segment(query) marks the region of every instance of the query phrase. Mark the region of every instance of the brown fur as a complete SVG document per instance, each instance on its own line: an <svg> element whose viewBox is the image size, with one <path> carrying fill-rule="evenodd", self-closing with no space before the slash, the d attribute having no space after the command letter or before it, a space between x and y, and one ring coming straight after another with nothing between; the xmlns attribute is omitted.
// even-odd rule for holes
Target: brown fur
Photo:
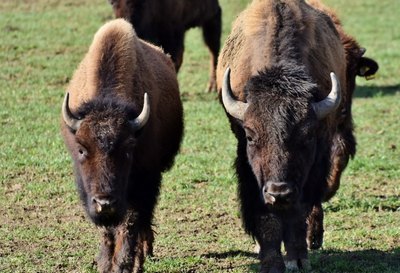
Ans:
<svg viewBox="0 0 400 273"><path fill-rule="evenodd" d="M229 36L219 57L217 71L217 82L218 90L221 90L223 74L228 66L231 68L231 85L235 96L240 100L245 101L243 89L248 79L252 76L257 75L259 71L269 67L277 61L271 45L275 40L272 34L276 29L278 22L273 10L275 1L254 0L247 9L240 14L233 24L231 33ZM291 6L296 16L296 20L298 24L298 28L302 30L302 43L299 45L303 62L308 68L312 69L310 72L315 79L320 79L318 84L323 93L317 95L319 100L326 96L330 89L330 85L329 72L335 72L342 85L342 89L345 93L347 89L343 86L346 82L345 63L336 61L344 59L345 53L343 47L337 37L332 38L324 34L332 32L331 26L326 24L315 24L320 16L315 10L307 8L305 1L283 1ZM324 45L328 45L332 48L336 48L336 52L327 56L320 49ZM323 67L317 65L322 58L324 62ZM320 37L322 41L316 40L316 37ZM297 2L301 3L296 6Z"/></svg>
<svg viewBox="0 0 400 273"><path fill-rule="evenodd" d="M350 157L354 157L356 150L355 144L355 139L349 139L348 135L352 134L354 128L351 116L351 108L352 98L355 88L355 79L357 74L359 74L359 63L365 50L360 46L356 40L345 32L340 20L334 10L326 6L320 0L308 0L307 2L315 8L327 14L333 21L338 32L345 51L347 80L346 85L346 94L343 98L345 106L342 111L341 121L340 125L342 130L346 132L347 136L337 136L332 154L332 167L325 194L324 200L326 201L333 197L340 185L340 177L348 162Z"/></svg>
<svg viewBox="0 0 400 273"><path fill-rule="evenodd" d="M175 65L176 70L178 72L183 60L184 44L185 32L189 29L195 27L201 27L203 31L203 39L210 52L210 78L208 86L208 91L212 91L216 89L216 79L215 72L220 45L221 27L221 10L217 0L198 0L192 1L170 0L148 0L144 1L132 0L109 0L113 7L114 13L117 18L125 18L133 24L139 37L163 48L166 53L170 54Z"/></svg>
<svg viewBox="0 0 400 273"><path fill-rule="evenodd" d="M97 32L87 54L75 72L67 90L70 95L69 106L73 114L84 121L76 132L70 128L62 121L62 133L67 147L74 161L76 181L81 198L88 214L95 224L105 227L98 263L99 272L142 272L145 255L151 254L154 237L151 225L161 180L161 173L171 167L175 155L178 151L183 131L183 112L176 75L172 61L161 49L139 39L130 24L121 18L106 24ZM112 211L112 219L107 215L102 218L96 215L94 205L91 200L96 196L111 196L118 201ZM132 130L128 121L135 118L142 109L144 93L148 93L150 104L150 116L144 127L138 132Z"/></svg>
<svg viewBox="0 0 400 273"><path fill-rule="evenodd" d="M306 236L311 248L318 248L322 244L323 218L321 203L328 193L335 191L334 186L339 184L340 174L346 166L349 156L354 155L355 145L351 115L351 97L354 90L351 83L355 78L356 73L349 73L349 66L353 65L354 59L349 57L352 52L347 45L355 46L355 41L345 35L336 17L332 17L330 12L325 13L303 1L287 0L254 0L246 10L242 12L233 24L232 31L227 40L219 57L217 71L217 87L221 92L223 76L227 67L231 69L231 87L236 98L249 103L249 107L241 123L228 114L232 129L238 140L238 152L236 167L239 180L239 192L246 231L255 237L260 245L270 245L260 249L262 272L282 272L281 259L275 258L276 266L269 258L267 267L262 257L275 256L281 241L284 241L288 259L295 259L300 266L307 257ZM293 122L308 119L310 98L298 91L291 91L286 88L278 95L266 90L256 89L263 85L267 88L273 88L267 82L263 84L262 79L273 79L272 75L277 74L275 81L283 83L286 78L280 79L280 75L292 74L299 69L299 75L305 74L313 80L303 90L311 90L312 101L319 101L326 97L331 89L330 72L334 72L341 83L342 100L338 109L316 125L315 133L318 143L315 159L297 150L292 151L285 146L275 147L271 146L272 141L282 142L281 139L294 140L290 147L302 147L294 143L304 143L300 136L292 135L279 126L289 115ZM277 181L294 180L302 176L307 177L302 192L304 202L297 208L275 212L283 227L283 238L268 243L262 238L270 236L260 233L260 225L264 222L259 220L269 209L257 202L263 179L268 178ZM313 130L304 128L299 131L308 134ZM248 131L258 132L255 140ZM308 215L307 221L309 230L307 235L305 223ZM294 65L292 72L285 70ZM310 166L305 162L317 162ZM312 84L317 84L315 90ZM284 125L289 128L293 125ZM295 80L295 75L290 77Z"/></svg>

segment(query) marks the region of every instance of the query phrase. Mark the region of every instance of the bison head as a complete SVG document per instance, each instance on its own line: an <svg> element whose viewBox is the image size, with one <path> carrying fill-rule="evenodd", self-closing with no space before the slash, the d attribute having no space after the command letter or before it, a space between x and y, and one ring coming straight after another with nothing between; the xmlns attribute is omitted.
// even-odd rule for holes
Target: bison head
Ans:
<svg viewBox="0 0 400 273"><path fill-rule="evenodd" d="M310 171L316 159L319 124L326 116L337 108L340 102L340 86L334 73L331 73L332 89L327 97L319 102L313 102L313 95L318 91L317 87L305 73L303 67L298 68L285 65L273 67L250 79L244 89L247 98L247 102L238 101L232 97L232 91L230 85L230 72L229 67L225 73L222 91L222 100L227 113L233 117L239 122L243 140L245 137L247 158L258 184L262 198L267 205L276 208L288 208L294 205L300 198L306 179L311 175Z"/></svg>
<svg viewBox="0 0 400 273"><path fill-rule="evenodd" d="M67 146L73 158L79 192L88 214L95 224L105 226L116 225L122 220L125 214L127 205L125 196L133 159L133 150L137 141L136 135L146 123L149 117L149 103L147 93L144 97L144 107L139 115L125 103L105 98L101 98L85 104L79 108L78 113L83 118L76 118L71 112L68 105L69 95L68 92L65 97L62 109L62 115L65 126L64 134Z"/></svg>

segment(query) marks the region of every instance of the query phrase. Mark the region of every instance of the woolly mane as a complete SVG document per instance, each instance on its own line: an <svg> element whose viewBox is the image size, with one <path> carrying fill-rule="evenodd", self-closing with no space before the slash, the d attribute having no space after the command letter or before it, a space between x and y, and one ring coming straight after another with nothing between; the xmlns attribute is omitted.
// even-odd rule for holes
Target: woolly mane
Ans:
<svg viewBox="0 0 400 273"><path fill-rule="evenodd" d="M129 120L131 120L137 117L137 112L130 104L118 99L100 96L89 102L84 104L77 110L80 117L84 117L89 121L87 123L92 132L96 135L95 140L97 142L97 146L105 152L110 152L114 147L114 145L119 143L124 140L125 135L120 135L120 128Z"/></svg>
<svg viewBox="0 0 400 273"><path fill-rule="evenodd" d="M87 102L97 96L99 92L115 92L123 97L126 90L132 90L132 75L136 69L136 51L139 50L137 40L138 39L130 23L122 19L118 19L110 22L101 27L95 35L92 43L87 54L74 74L68 89L71 94L71 100L70 105L71 109L77 109L82 103ZM130 74L125 72L130 70Z"/></svg>
<svg viewBox="0 0 400 273"><path fill-rule="evenodd" d="M269 54L275 57L277 62L281 59L299 59L302 52L302 48L307 48L314 47L315 43L315 35L314 31L315 25L315 15L310 9L306 9L304 1L292 0L255 0L246 11L243 29L244 35L250 37L264 37L268 39L266 42L267 48L271 48Z"/></svg>

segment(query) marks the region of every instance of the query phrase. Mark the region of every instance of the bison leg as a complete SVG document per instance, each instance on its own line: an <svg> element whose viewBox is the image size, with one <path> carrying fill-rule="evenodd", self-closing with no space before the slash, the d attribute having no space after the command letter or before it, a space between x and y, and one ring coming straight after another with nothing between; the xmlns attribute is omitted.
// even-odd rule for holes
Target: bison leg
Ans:
<svg viewBox="0 0 400 273"><path fill-rule="evenodd" d="M327 201L333 197L338 189L340 185L340 181L341 175L348 163L350 157L354 157L356 148L356 143L355 138L352 132L352 128L351 121L348 121L350 127L335 135L333 141L333 145L331 151L331 168L329 177L327 183L327 187L324 194L323 201Z"/></svg>
<svg viewBox="0 0 400 273"><path fill-rule="evenodd" d="M323 242L323 234L324 230L323 225L323 209L320 203L316 205L314 205L310 213L307 218L307 244L310 249L318 249L322 246Z"/></svg>
<svg viewBox="0 0 400 273"><path fill-rule="evenodd" d="M115 236L116 238L115 247L115 251L112 260L112 270L109 272L116 273L131 273L135 265L135 256L137 249L137 245L138 233L135 229L135 213L130 212L125 222L116 228L116 232Z"/></svg>
<svg viewBox="0 0 400 273"><path fill-rule="evenodd" d="M115 251L113 259L114 268L112 272L119 273L131 272L138 273L143 272L143 265L145 260L145 256L152 253L153 249L154 233L152 229L152 223L153 213L159 193L159 189L161 181L161 174L157 172L136 172L131 174L135 179L136 183L132 183L132 188L128 188L128 196L130 196L130 205L131 209L126 219L125 223L119 226L116 235Z"/></svg>
<svg viewBox="0 0 400 273"><path fill-rule="evenodd" d="M175 44L176 46L174 50L175 59L174 61L177 74L183 62L184 44L184 32L180 33L181 32L177 33L176 32L174 39L176 44Z"/></svg>
<svg viewBox="0 0 400 273"><path fill-rule="evenodd" d="M115 243L114 230L112 229L104 229L102 236L102 241L101 243L99 257L98 255L97 260L98 272L103 273L110 272L112 264L113 263L111 263L114 252Z"/></svg>
<svg viewBox="0 0 400 273"><path fill-rule="evenodd" d="M260 247L260 251L259 255L261 266L260 273L281 273L285 272L285 266L282 255L280 250L282 239L282 224L280 219L276 216L272 214L268 214L260 216L257 222L256 235L256 239Z"/></svg>
<svg viewBox="0 0 400 273"><path fill-rule="evenodd" d="M309 268L307 248L306 239L306 229L305 214L301 212L296 211L290 214L290 217L284 217L284 230L283 237L286 253L286 260L285 262L287 269L292 270L304 269L308 270Z"/></svg>
<svg viewBox="0 0 400 273"><path fill-rule="evenodd" d="M210 73L208 86L206 91L208 92L217 91L216 80L216 73L217 61L220 48L221 26L222 26L221 17L221 10L220 7L214 17L207 21L202 25L203 37L204 41L209 49L210 53Z"/></svg>
<svg viewBox="0 0 400 273"><path fill-rule="evenodd" d="M114 254L112 260L112 270L109 272L116 273L139 273L143 272L143 265L145 260L144 245L143 239L148 235L140 229L140 225L137 220L137 213L130 212L125 222L116 228L116 232L115 237L116 237Z"/></svg>
<svg viewBox="0 0 400 273"><path fill-rule="evenodd" d="M141 239L143 247L143 250L144 256L153 256L153 249L154 235L154 231L150 228L146 230L144 230L141 234Z"/></svg>
<svg viewBox="0 0 400 273"><path fill-rule="evenodd" d="M183 62L184 44L184 30L176 29L175 31L173 26L168 27L161 29L160 32L160 45L164 50L164 52L170 54L171 58L174 63L177 74Z"/></svg>

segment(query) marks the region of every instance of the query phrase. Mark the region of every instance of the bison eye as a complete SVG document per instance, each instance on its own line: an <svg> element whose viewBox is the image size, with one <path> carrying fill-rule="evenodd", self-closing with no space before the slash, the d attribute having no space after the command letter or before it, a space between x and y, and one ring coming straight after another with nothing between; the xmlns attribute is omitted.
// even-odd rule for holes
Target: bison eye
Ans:
<svg viewBox="0 0 400 273"><path fill-rule="evenodd" d="M257 134L251 129L247 127L243 128L245 129L246 138L248 145L254 145L257 140Z"/></svg>

